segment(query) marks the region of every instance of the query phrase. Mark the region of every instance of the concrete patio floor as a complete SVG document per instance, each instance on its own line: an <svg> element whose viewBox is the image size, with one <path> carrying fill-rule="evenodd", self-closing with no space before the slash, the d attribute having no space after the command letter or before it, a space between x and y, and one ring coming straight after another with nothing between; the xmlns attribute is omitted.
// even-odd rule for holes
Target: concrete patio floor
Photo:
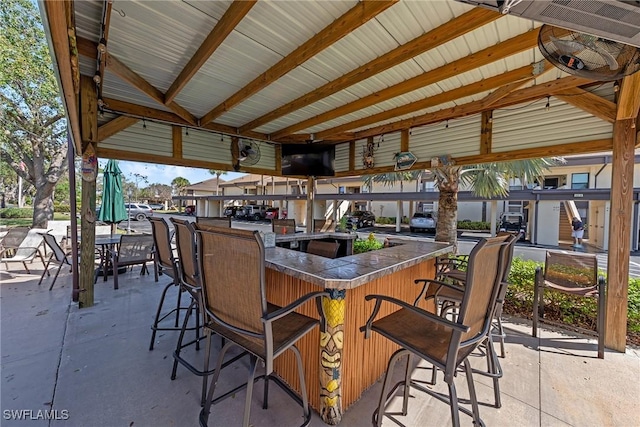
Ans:
<svg viewBox="0 0 640 427"><path fill-rule="evenodd" d="M1 426L197 426L201 380L180 366L176 380L170 381L173 354L177 332L158 332L154 351L149 351L150 327L166 277L155 283L152 276L140 276L137 269L120 276L120 290L114 291L111 277L106 283L99 278L95 292L95 307L80 310L71 300L71 276L64 270L51 293L47 290L51 279L37 286L41 266L33 263L32 275L13 267L0 273ZM482 420L489 426L640 426L638 399L640 395L640 351L628 349L626 353L607 352L604 360L596 359L596 340L544 329L538 339L531 338L529 325L517 319L507 319L506 359L500 359L505 375L500 381L502 404L500 410L490 406L493 400L492 380L474 375L479 401L486 403L480 407ZM291 426L300 424L300 410L278 387L271 386L269 410L261 410L261 388L259 384L253 396L252 426ZM412 389L408 416L384 420L384 425L425 426L450 426L450 413L447 405ZM344 415L341 426L371 426L371 415L377 403L381 386L380 379ZM240 426L245 393L241 392L213 408L210 426ZM222 371L220 387L225 388L244 382L248 360L244 358ZM51 410L62 420L16 420L16 415L37 419L39 410ZM430 379L431 372L428 366L419 363L413 378ZM468 397L464 375L459 375L456 383L460 398ZM184 353L200 362L202 353L189 348ZM471 418L461 414L461 425L472 425ZM484 358L472 357L473 365L484 366ZM311 425L325 425L314 412ZM447 390L440 375L436 389ZM174 302L175 292L167 297ZM213 347L220 348L217 338Z"/></svg>

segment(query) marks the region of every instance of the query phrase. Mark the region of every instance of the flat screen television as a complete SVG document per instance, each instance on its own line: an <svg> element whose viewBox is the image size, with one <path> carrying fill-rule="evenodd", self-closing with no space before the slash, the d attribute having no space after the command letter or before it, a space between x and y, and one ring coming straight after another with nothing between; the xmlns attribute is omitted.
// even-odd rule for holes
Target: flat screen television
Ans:
<svg viewBox="0 0 640 427"><path fill-rule="evenodd" d="M287 176L314 176L318 177L331 176L335 175L334 163L335 161L335 146L323 144L282 144L282 167L281 174Z"/></svg>

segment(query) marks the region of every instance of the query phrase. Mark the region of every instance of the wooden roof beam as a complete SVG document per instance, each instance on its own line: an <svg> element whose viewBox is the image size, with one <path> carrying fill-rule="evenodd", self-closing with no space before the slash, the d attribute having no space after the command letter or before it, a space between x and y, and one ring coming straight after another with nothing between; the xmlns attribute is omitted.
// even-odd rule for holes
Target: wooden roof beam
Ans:
<svg viewBox="0 0 640 427"><path fill-rule="evenodd" d="M159 121L199 130L210 131L232 135L237 135L243 137L264 140L268 140L268 135L255 132L247 132L243 134L237 134L237 129L233 127L214 123L204 126L193 125L174 113L113 99L105 98L104 101L106 110L127 115Z"/></svg>
<svg viewBox="0 0 640 427"><path fill-rule="evenodd" d="M571 88L555 94L555 96L563 101L568 103L587 112L608 122L613 123L616 119L616 105L612 102L605 99L599 96L588 92L579 88Z"/></svg>
<svg viewBox="0 0 640 427"><path fill-rule="evenodd" d="M484 92L510 83L516 81L521 82L522 80L532 76L532 66L528 65L509 72L486 79L423 99L347 123L335 127L324 131L319 132L315 135L319 139L323 139L341 132L358 128L384 121L447 102L453 100Z"/></svg>
<svg viewBox="0 0 640 427"><path fill-rule="evenodd" d="M354 137L357 139L398 131L407 128L415 127L471 115L478 114L487 109L481 100L434 112L375 127L354 133ZM556 92L584 85L592 82L592 80L578 77L567 77L550 82L519 90L493 104L489 109L496 109L518 104L541 98L545 96L552 95Z"/></svg>
<svg viewBox="0 0 640 427"><path fill-rule="evenodd" d="M544 68L539 74L535 74L530 78L523 80L514 82L503 86L499 88L492 92L488 95L482 100L484 106L489 107L503 98L514 92L531 81L549 71L556 69L552 64L545 60L542 60Z"/></svg>
<svg viewBox="0 0 640 427"><path fill-rule="evenodd" d="M51 36L51 41L54 52L55 64L62 88L62 95L68 116L74 142L76 148L76 152L82 153L82 140L80 132L79 104L77 96L79 92L79 70L77 66L77 56L74 60L70 43L73 39L68 32L68 27L76 28L70 24L72 18L69 14L72 2L67 0L63 1L50 1L44 2L44 6L48 28Z"/></svg>
<svg viewBox="0 0 640 427"><path fill-rule="evenodd" d="M539 29L534 29L465 57L402 82L354 101L282 129L272 134L272 139L281 139L299 130L323 123L365 108L443 80L477 68L537 46Z"/></svg>
<svg viewBox="0 0 640 427"><path fill-rule="evenodd" d="M215 107L201 118L201 124L206 124L228 111L252 95L261 90L345 36L397 2L399 0L365 0L359 2L351 9L292 52L219 105Z"/></svg>
<svg viewBox="0 0 640 427"><path fill-rule="evenodd" d="M254 129L264 124L300 109L349 87L417 56L425 52L452 40L493 21L503 15L484 8L475 8L428 32L396 48L336 79L240 127L240 131Z"/></svg>
<svg viewBox="0 0 640 427"><path fill-rule="evenodd" d="M119 116L110 121L98 127L98 142L103 141L110 137L127 128L133 125L140 120L137 118L126 116Z"/></svg>
<svg viewBox="0 0 640 427"><path fill-rule="evenodd" d="M196 52L179 74L165 94L164 102L166 106L171 103L178 94L205 63L226 38L235 28L238 23L242 20L255 4L257 0L235 0L230 6L205 39Z"/></svg>
<svg viewBox="0 0 640 427"><path fill-rule="evenodd" d="M635 72L637 73L624 77L622 82L619 94L616 118L617 120L632 119L638 117L640 106L640 72Z"/></svg>
<svg viewBox="0 0 640 427"><path fill-rule="evenodd" d="M108 55L107 61L107 65L111 71L140 91L148 96L160 104L164 106L164 94L112 55ZM97 44L89 40L78 37L78 50L81 55L93 58L97 58ZM197 122L197 118L175 102L171 102L167 107L190 124L195 125Z"/></svg>

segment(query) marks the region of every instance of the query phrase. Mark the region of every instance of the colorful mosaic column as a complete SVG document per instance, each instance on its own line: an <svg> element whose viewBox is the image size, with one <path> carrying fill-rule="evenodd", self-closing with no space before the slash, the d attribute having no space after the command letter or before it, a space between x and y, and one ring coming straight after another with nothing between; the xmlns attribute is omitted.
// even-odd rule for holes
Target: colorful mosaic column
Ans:
<svg viewBox="0 0 640 427"><path fill-rule="evenodd" d="M320 345L321 353L320 357L321 365L320 369L321 403L320 413L324 422L330 425L336 425L340 423L342 416L342 386L341 368L344 333L345 307L345 290L329 290L330 297L323 297L322 303L326 321L321 325L320 338Z"/></svg>

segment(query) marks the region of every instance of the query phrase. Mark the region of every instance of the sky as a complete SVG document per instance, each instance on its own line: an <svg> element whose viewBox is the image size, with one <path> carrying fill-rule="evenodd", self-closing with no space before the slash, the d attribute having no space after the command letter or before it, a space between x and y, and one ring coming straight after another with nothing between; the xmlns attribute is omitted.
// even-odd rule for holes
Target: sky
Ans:
<svg viewBox="0 0 640 427"><path fill-rule="evenodd" d="M124 176L128 181L135 182L135 178L134 174L145 176L149 184L157 183L170 185L172 180L177 177L182 177L188 179L191 185L208 179L215 178L215 175L211 175L207 169L203 169L188 167L175 166L146 163L126 161L119 161L119 165ZM228 172L220 178L224 180L231 180L246 174L233 172ZM107 163L106 159L99 162L101 168ZM140 187L144 186L140 180Z"/></svg>

